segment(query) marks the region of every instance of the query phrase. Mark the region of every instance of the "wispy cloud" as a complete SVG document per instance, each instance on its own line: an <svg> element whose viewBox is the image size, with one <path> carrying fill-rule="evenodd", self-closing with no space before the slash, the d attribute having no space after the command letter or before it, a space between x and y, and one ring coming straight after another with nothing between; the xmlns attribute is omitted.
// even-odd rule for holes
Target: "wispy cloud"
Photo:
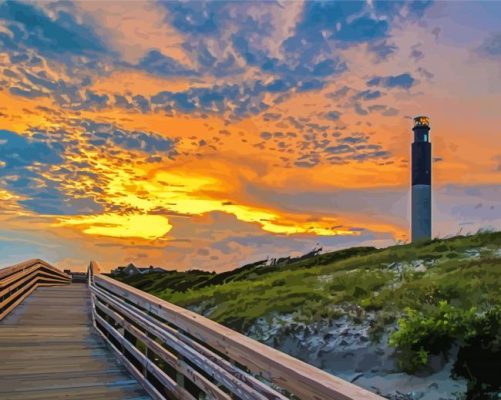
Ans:
<svg viewBox="0 0 501 400"><path fill-rule="evenodd" d="M189 2L52 2L36 3L11 1L0 3L0 167L0 252L8 251L11 262L29 255L66 263L82 263L92 253L107 267L130 261L184 268L228 269L246 261L307 251L317 244L330 248L359 244L387 244L407 237L407 218L411 116L422 113L431 115L436 193L436 230L444 235L456 231L458 222L475 228L485 225L501 226L496 214L499 179L499 136L497 132L500 85L498 77L499 7L494 4L434 3L429 1Z"/></svg>

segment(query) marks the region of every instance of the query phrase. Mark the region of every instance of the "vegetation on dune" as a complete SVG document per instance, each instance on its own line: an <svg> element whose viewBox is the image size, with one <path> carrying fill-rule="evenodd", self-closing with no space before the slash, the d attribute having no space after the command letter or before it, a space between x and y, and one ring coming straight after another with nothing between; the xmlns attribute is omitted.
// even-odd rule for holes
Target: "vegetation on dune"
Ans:
<svg viewBox="0 0 501 400"><path fill-rule="evenodd" d="M446 354L453 344L460 345L466 367L458 368L456 373L474 375L466 366L475 362L474 354L477 347L490 355L492 362L488 367L500 370L501 312L501 232L482 232L475 235L433 240L416 244L399 245L384 249L356 248L318 255L271 266L256 263L222 274L213 274L196 271L146 275L122 280L176 304L192 309L243 333L259 318L270 318L278 314L291 314L297 321L312 322L334 318L347 313L356 321L368 313L375 315L376 321L372 329L376 340L379 332L391 325L395 327L389 341L402 356L402 367L410 372L427 363L431 354Z"/></svg>

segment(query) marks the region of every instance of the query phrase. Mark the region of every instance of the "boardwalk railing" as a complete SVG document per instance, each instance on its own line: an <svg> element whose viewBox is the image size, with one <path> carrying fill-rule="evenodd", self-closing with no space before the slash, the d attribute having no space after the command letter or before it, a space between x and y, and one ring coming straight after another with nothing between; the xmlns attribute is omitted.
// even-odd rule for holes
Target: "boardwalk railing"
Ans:
<svg viewBox="0 0 501 400"><path fill-rule="evenodd" d="M313 400L375 400L381 397L240 334L213 321L101 274L97 263L91 261L88 276L92 297L92 311L95 326L133 375L139 380L154 399L206 399L279 400L290 399Z"/></svg>
<svg viewBox="0 0 501 400"><path fill-rule="evenodd" d="M39 259L33 259L0 270L0 321L27 297L37 288L43 286L65 285L70 283L70 277L44 261Z"/></svg>

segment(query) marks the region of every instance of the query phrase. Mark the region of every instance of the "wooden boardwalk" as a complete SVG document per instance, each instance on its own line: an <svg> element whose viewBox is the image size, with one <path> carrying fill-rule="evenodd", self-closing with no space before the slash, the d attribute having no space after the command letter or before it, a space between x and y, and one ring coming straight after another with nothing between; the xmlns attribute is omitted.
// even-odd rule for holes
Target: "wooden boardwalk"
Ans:
<svg viewBox="0 0 501 400"><path fill-rule="evenodd" d="M88 287L84 284L73 284L68 286L50 287L40 287L0 323L0 400L17 399L29 400L54 399L102 399L111 400L125 399L146 400L150 398L139 384L117 360L93 328L90 313L90 297Z"/></svg>
<svg viewBox="0 0 501 400"><path fill-rule="evenodd" d="M54 400L67 399L84 400L196 400L203 398L218 400L288 400L292 399L313 400L383 400L379 396L249 338L204 317L101 274L99 266L95 261L90 261L86 283L71 284L71 277L41 259L32 259L0 270L0 400Z"/></svg>

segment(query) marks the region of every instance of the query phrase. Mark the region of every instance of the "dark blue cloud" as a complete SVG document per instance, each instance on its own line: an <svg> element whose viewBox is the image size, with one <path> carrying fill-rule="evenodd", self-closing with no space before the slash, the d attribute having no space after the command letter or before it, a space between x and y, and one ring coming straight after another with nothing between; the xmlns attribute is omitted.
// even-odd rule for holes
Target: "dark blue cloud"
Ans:
<svg viewBox="0 0 501 400"><path fill-rule="evenodd" d="M12 34L13 40L4 34L0 35L0 40L4 47L16 49L22 46L32 48L45 55L60 58L65 55L89 55L103 53L107 51L105 44L92 28L77 21L74 16L67 11L61 10L55 12L55 16L51 17L43 10L34 4L15 1L5 1L0 4L0 20L4 21Z"/></svg>
<svg viewBox="0 0 501 400"><path fill-rule="evenodd" d="M336 50L366 41L369 50L382 60L395 50L387 41L389 25L405 5L375 5L376 15L366 1L324 1L306 2L299 20L290 37L278 44L282 54L273 51L273 56L265 44L271 35L277 33L272 14L280 11L280 3L264 2L260 6L269 9L270 13L249 13L254 3L225 1L211 2L159 2L167 10L166 19L184 38L183 48L191 61L188 66L155 49L150 50L134 65L124 62L109 50L104 39L97 36L90 20L86 18L82 23L73 16L76 11L71 3L59 2L48 5L50 13L32 3L7 2L0 5L0 19L5 20L11 35L0 32L0 46L9 49L10 57L17 57L22 65L41 63L42 59L25 50L27 46L34 49L44 57L70 60L74 57L85 61L79 63L79 72L73 73L71 81L54 80L40 72L34 73L25 71L25 87L13 78L8 90L17 95L32 98L49 95L62 107L74 110L100 110L113 105L145 113L153 111L195 113L205 116L210 113L225 113L230 117L239 117L261 112L271 105L282 102L293 93L322 89L336 76L346 71L348 67ZM162 91L150 98L132 94L114 94L110 96L92 91L89 87L91 81L81 75L90 67L102 72L111 60L105 57L116 56L114 65L126 68L135 68L160 76L182 76L194 78L207 75L217 77L238 75L253 66L254 76L238 84L219 84L212 87L192 88L180 92ZM404 7L416 9L417 15L426 5L409 3ZM395 86L406 84L397 82ZM264 98L270 99L267 105Z"/></svg>
<svg viewBox="0 0 501 400"><path fill-rule="evenodd" d="M325 151L330 154L340 154L349 153L354 151L352 147L346 144L339 144L341 145L331 146L326 148Z"/></svg>
<svg viewBox="0 0 501 400"><path fill-rule="evenodd" d="M31 99L42 97L48 96L44 93L38 90L34 89L25 89L15 86L9 88L9 92L14 95L15 95Z"/></svg>
<svg viewBox="0 0 501 400"><path fill-rule="evenodd" d="M49 76L45 70L41 70L36 72L31 72L24 68L18 67L18 72L7 74L10 81L5 84L9 89L10 93L14 95L32 99L40 97L50 97L61 107L78 111L83 110L100 110L108 107L112 105L111 98L106 94L98 93L88 88L91 82L87 75L84 75L79 78L75 77L68 81L61 79L55 79ZM132 101L132 106L143 112L147 112L149 107L146 99L141 96L135 96ZM124 98L120 95L118 105L124 106ZM117 97L114 102L117 103Z"/></svg>
<svg viewBox="0 0 501 400"><path fill-rule="evenodd" d="M362 134L356 134L352 136L347 136L339 139L338 141L341 143L354 144L364 143L367 142L368 138Z"/></svg>
<svg viewBox="0 0 501 400"><path fill-rule="evenodd" d="M33 54L29 54L22 52L10 52L9 57L10 63L16 65L14 64L24 63L29 66L37 66L41 65L43 60L39 57ZM0 33L0 43L1 41L1 35Z"/></svg>
<svg viewBox="0 0 501 400"><path fill-rule="evenodd" d="M134 106L135 105L141 112L145 113L149 112L151 110L149 100L145 98L146 97L139 95L137 95L133 97Z"/></svg>
<svg viewBox="0 0 501 400"><path fill-rule="evenodd" d="M376 14L380 17L391 15L413 20L421 18L429 7L433 4L433 0L422 0L400 1L374 0L372 3ZM404 8L408 12L404 13Z"/></svg>
<svg viewBox="0 0 501 400"><path fill-rule="evenodd" d="M141 59L137 65L137 67L151 73L163 76L193 76L198 74L189 68L181 64L172 58L164 54L157 50L151 50Z"/></svg>
<svg viewBox="0 0 501 400"><path fill-rule="evenodd" d="M315 40L319 38L320 32L327 30L334 31L336 22L340 22L345 20L349 17L362 11L366 5L365 1L356 0L343 2L339 1L316 1L306 2L303 11L302 18L297 27L297 34L310 38Z"/></svg>
<svg viewBox="0 0 501 400"><path fill-rule="evenodd" d="M239 85L235 84L231 85L217 85L211 88L192 88L182 92L175 92L163 91L151 97L151 104L157 108L169 112L176 110L186 113L191 113L195 112L200 113L221 113L230 112L232 116L240 117L250 114L257 114L265 109L269 106L263 103L264 93L273 91L276 92L283 89L280 83L265 85L258 81L247 84Z"/></svg>
<svg viewBox="0 0 501 400"><path fill-rule="evenodd" d="M368 86L380 86L388 88L401 88L408 89L412 87L415 83L415 79L408 73L404 73L399 75L382 77L383 76L377 76L372 78L366 82Z"/></svg>
<svg viewBox="0 0 501 400"><path fill-rule="evenodd" d="M415 1L410 1L408 6L410 14L410 17L415 17L419 18L423 16L426 10L433 4L433 0L413 0Z"/></svg>
<svg viewBox="0 0 501 400"><path fill-rule="evenodd" d="M326 82L318 79L311 79L313 80L301 81L299 82L297 90L299 92L304 92L312 90L318 90L322 89L326 86Z"/></svg>
<svg viewBox="0 0 501 400"><path fill-rule="evenodd" d="M37 213L51 215L71 215L92 214L102 212L104 208L91 197L83 198L70 198L55 187L50 187L38 190L31 188L27 191L26 195L30 195L34 197L27 200L21 200L19 203L25 207Z"/></svg>
<svg viewBox="0 0 501 400"><path fill-rule="evenodd" d="M325 118L330 119L328 120L336 121L340 119L341 113L337 111L330 111L324 114Z"/></svg>
<svg viewBox="0 0 501 400"><path fill-rule="evenodd" d="M10 191L28 198L18 202L29 210L44 214L55 214L59 215L89 213L101 211L102 207L89 197L73 198L66 195L60 189L60 183L47 178L39 172L51 166L59 166L63 161L62 152L64 148L46 141L47 135L39 134L37 139L34 134L31 139L10 131L0 130L0 159L4 164L0 169L0 184Z"/></svg>
<svg viewBox="0 0 501 400"><path fill-rule="evenodd" d="M307 62L321 55L331 54L334 47L338 45L343 47L367 41L371 46L377 41L377 46L371 50L379 53L381 58L385 57L394 50L384 40L388 35L389 23L400 11L402 5L395 1L396 7L379 8L379 18L374 18L371 14L367 2L363 1L311 1L305 3L303 14L294 34L281 45L286 52L298 54L303 62ZM339 44L330 43L332 40Z"/></svg>
<svg viewBox="0 0 501 400"><path fill-rule="evenodd" d="M181 32L191 34L216 35L220 29L220 20L225 18L226 14L225 10L228 2L207 2L203 1L195 2L184 2L162 1L160 2L168 11L168 20L175 28Z"/></svg>
<svg viewBox="0 0 501 400"><path fill-rule="evenodd" d="M0 130L0 160L6 163L4 167L0 169L0 174L5 174L13 171L19 167L25 167L34 163L51 164L57 164L63 161L59 150L56 150L48 144L34 140L32 140L13 132L4 130Z"/></svg>
<svg viewBox="0 0 501 400"><path fill-rule="evenodd" d="M359 102L355 102L357 103L354 103L354 109L357 114L363 116L368 114L368 111L362 107L362 106Z"/></svg>
<svg viewBox="0 0 501 400"><path fill-rule="evenodd" d="M323 88L329 79L345 71L347 66L339 56L332 54L331 47L322 37L321 32L327 25L332 32L335 28L335 22L328 16L336 16L336 20L343 20L364 8L364 2L339 2L330 4L318 3L306 3L302 19L296 28L295 33L280 45L286 54L280 59L270 55L262 44L264 39L275 32L272 18L254 15L247 10L254 5L248 2L199 2L193 3L161 2L162 6L168 9L167 20L186 37L183 47L198 64L193 71L180 66L171 59L165 60L156 53L154 63L140 63L139 67L158 74L211 74L217 77L238 74L250 66L255 67L266 75L272 75L276 78L270 83L263 84L264 78L257 76L254 82L246 80L238 91L229 85L203 89L212 96L218 97L209 101L210 105L202 105L199 101L201 90L189 90L181 93L161 92L150 100L155 104L162 104L167 112L176 109L182 112L219 112L227 109L230 104L234 116L241 116L251 112L259 112L267 106L260 101L265 93L271 93L277 96L272 102L281 102L288 97L279 95L295 91L301 92ZM226 49L216 55L210 41L216 36L220 47ZM270 12L280 11L278 3L262 3L262 7L269 8ZM257 99L250 99L247 95L255 95ZM151 54L146 56L145 60L151 58Z"/></svg>
<svg viewBox="0 0 501 400"><path fill-rule="evenodd" d="M69 214L82 214L102 212L105 205L96 202L93 197L99 194L109 178L96 172L89 161L73 161L63 156L70 154L82 155L82 148L100 152L113 162L118 164L130 160L130 152L134 152L134 160L141 161L147 158L153 162L159 162L176 156L176 138L169 138L150 132L124 130L112 124L98 123L88 120L70 120L68 130L54 128L49 130L32 128L24 135L8 131L0 131L0 185L24 198L19 204L37 213L58 215ZM87 182L84 186L71 188L70 192L63 184L68 181L77 182ZM72 133L72 129L81 132L78 139Z"/></svg>
<svg viewBox="0 0 501 400"><path fill-rule="evenodd" d="M347 86L343 86L335 91L327 94L326 97L327 97L333 100L340 100L344 98L348 93L350 90L351 89Z"/></svg>
<svg viewBox="0 0 501 400"><path fill-rule="evenodd" d="M111 149L116 145L126 150L139 151L150 154L152 156L162 155L173 158L176 154L175 147L176 139L164 137L155 133L139 131L130 131L121 129L112 124L106 123L99 123L89 120L82 120L77 122L85 131L84 137L92 144L96 146L104 146Z"/></svg>
<svg viewBox="0 0 501 400"><path fill-rule="evenodd" d="M384 20L376 20L364 15L363 17L357 18L351 22L343 25L340 31L334 33L333 36L336 40L340 40L344 42L358 43L382 38L386 36L389 28L388 22Z"/></svg>
<svg viewBox="0 0 501 400"><path fill-rule="evenodd" d="M265 85L266 90L271 93L282 92L287 91L290 87L290 83L281 79L277 79Z"/></svg>
<svg viewBox="0 0 501 400"><path fill-rule="evenodd" d="M24 74L27 79L33 84L52 91L56 90L58 86L56 82L50 80L47 76L45 71L41 71L36 75L31 73L27 71L24 71Z"/></svg>
<svg viewBox="0 0 501 400"><path fill-rule="evenodd" d="M372 3L375 11L378 16L383 16L388 14L393 15L399 14L404 6L405 6L405 2L401 1L376 0L375 0Z"/></svg>
<svg viewBox="0 0 501 400"><path fill-rule="evenodd" d="M396 51L396 47L388 41L390 25L394 19L407 14L404 9L416 15L428 7L428 3L392 2L374 2L373 7L366 1L310 1L305 3L297 24L289 37L279 43L281 54L271 54L264 43L275 32L273 14L281 11L278 2L264 2L259 5L270 12L257 15L248 11L254 3L225 1L173 2L163 1L159 4L168 10L166 20L185 37L182 47L192 58L193 66L188 68L168 56L151 50L136 67L160 75L179 75L194 76L211 75L216 77L237 75L251 67L255 72L253 80L246 79L238 88L229 84L215 86L211 88L194 88L181 92L162 91L151 98L151 107L171 113L177 110L184 113L198 112L203 114L227 112L235 118L261 111L269 106L262 101L266 93L275 94L271 101L276 104L288 98L289 93L322 89L334 77L346 71L348 67L336 49L367 42L367 50L374 54L378 61L385 59ZM388 81L389 87L404 87L407 83L398 79ZM271 83L266 80L270 75L275 79ZM126 108L130 102L119 101ZM215 37L218 45L214 46Z"/></svg>
<svg viewBox="0 0 501 400"><path fill-rule="evenodd" d="M378 62L383 61L387 59L397 51L397 47L393 44L389 43L388 40L381 40L377 41L370 41L367 48L369 52L375 56L375 61ZM397 2L392 2L395 3Z"/></svg>
<svg viewBox="0 0 501 400"><path fill-rule="evenodd" d="M114 95L115 103L114 101L115 106L122 108L128 109L132 109L134 107L132 103L124 96L116 94Z"/></svg>
<svg viewBox="0 0 501 400"><path fill-rule="evenodd" d="M371 100L376 99L382 96L382 93L378 90L364 90L366 91L361 91L354 95L352 99L359 100Z"/></svg>
<svg viewBox="0 0 501 400"><path fill-rule="evenodd" d="M99 110L108 106L109 96L105 94L99 94L91 90L87 89L85 92L85 100L78 106L73 109L86 109L84 110L95 109Z"/></svg>

